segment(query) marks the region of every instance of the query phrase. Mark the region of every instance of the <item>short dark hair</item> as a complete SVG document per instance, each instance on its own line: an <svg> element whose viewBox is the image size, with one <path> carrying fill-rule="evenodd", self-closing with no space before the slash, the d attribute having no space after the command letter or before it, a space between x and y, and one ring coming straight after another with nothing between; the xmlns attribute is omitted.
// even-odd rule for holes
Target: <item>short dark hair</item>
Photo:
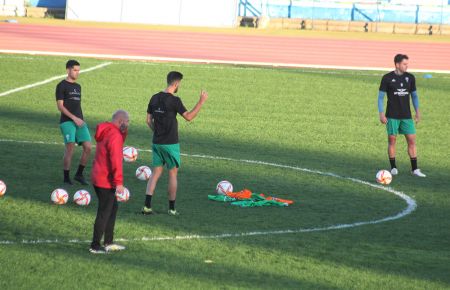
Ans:
<svg viewBox="0 0 450 290"><path fill-rule="evenodd" d="M172 71L168 73L167 78L167 84L170 85L174 82L177 81L179 81L183 79L183 74L179 72L175 71Z"/></svg>
<svg viewBox="0 0 450 290"><path fill-rule="evenodd" d="M407 60L409 59L407 55L403 54L397 54L394 58L394 63L396 63L396 64L401 62L405 59Z"/></svg>
<svg viewBox="0 0 450 290"><path fill-rule="evenodd" d="M73 68L75 66L80 66L80 63L78 61L74 60L71 60L67 61L66 65L66 69Z"/></svg>

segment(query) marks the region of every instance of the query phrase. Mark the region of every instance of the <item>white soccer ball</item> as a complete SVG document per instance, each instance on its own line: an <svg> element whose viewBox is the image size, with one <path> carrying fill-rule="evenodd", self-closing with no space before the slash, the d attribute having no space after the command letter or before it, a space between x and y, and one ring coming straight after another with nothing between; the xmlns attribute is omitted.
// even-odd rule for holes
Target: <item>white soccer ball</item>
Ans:
<svg viewBox="0 0 450 290"><path fill-rule="evenodd" d="M386 185L390 184L392 180L392 176L390 172L386 170L381 170L377 172L376 177L376 181L380 184Z"/></svg>
<svg viewBox="0 0 450 290"><path fill-rule="evenodd" d="M138 152L136 148L129 146L127 146L123 148L123 155L124 161L129 162L135 162L138 157Z"/></svg>
<svg viewBox="0 0 450 290"><path fill-rule="evenodd" d="M63 189L58 188L53 191L51 195L51 201L54 203L59 205L66 204L69 198L69 196L67 192Z"/></svg>
<svg viewBox="0 0 450 290"><path fill-rule="evenodd" d="M224 180L224 181L219 182L216 187L216 192L219 194L225 195L227 193L233 192L233 185L228 181Z"/></svg>
<svg viewBox="0 0 450 290"><path fill-rule="evenodd" d="M0 197L4 195L6 192L6 188L7 190L6 184L2 181L0 179Z"/></svg>
<svg viewBox="0 0 450 290"><path fill-rule="evenodd" d="M136 171L136 177L140 180L144 180L142 181L148 180L151 176L152 172L150 168L147 166L140 166Z"/></svg>
<svg viewBox="0 0 450 290"><path fill-rule="evenodd" d="M74 203L81 206L85 206L89 205L91 200L91 196L88 191L84 190L79 190L74 194L73 199Z"/></svg>
<svg viewBox="0 0 450 290"><path fill-rule="evenodd" d="M118 202L126 202L128 201L130 197L130 193L128 189L126 188L124 188L124 190L122 194L119 194L116 190L116 198Z"/></svg>

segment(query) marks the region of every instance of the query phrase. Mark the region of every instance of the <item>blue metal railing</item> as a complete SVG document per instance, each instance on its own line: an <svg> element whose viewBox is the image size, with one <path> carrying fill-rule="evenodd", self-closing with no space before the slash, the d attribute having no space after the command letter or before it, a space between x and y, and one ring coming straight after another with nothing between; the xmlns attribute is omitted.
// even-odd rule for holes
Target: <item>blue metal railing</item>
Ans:
<svg viewBox="0 0 450 290"><path fill-rule="evenodd" d="M366 14L360 9L356 7L356 3L355 5L354 3L351 12L351 21L354 21L355 19L355 13L357 13L364 17L364 18L370 22L373 22L373 19Z"/></svg>
<svg viewBox="0 0 450 290"><path fill-rule="evenodd" d="M255 16L257 17L261 15L261 11L260 11L255 7L247 0L240 0L239 5L239 15L242 16L250 16L246 14L248 13L247 12L251 13L251 16ZM243 14L242 11L242 7L243 9Z"/></svg>

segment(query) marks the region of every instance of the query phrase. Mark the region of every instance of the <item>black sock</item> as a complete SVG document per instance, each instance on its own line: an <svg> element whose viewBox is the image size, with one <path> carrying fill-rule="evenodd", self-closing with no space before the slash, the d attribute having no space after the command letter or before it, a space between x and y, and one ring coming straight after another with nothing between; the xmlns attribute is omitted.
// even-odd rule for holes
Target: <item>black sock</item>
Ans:
<svg viewBox="0 0 450 290"><path fill-rule="evenodd" d="M145 207L150 208L151 208L152 196L153 195L146 195L145 203Z"/></svg>
<svg viewBox="0 0 450 290"><path fill-rule="evenodd" d="M417 158L412 158L410 159L411 163L412 171L416 170L417 168L418 170L417 162Z"/></svg>
<svg viewBox="0 0 450 290"><path fill-rule="evenodd" d="M80 164L76 173L76 176L82 176L84 168L86 167Z"/></svg>
<svg viewBox="0 0 450 290"><path fill-rule="evenodd" d="M395 157L391 158L391 156L389 159L391 167L391 169L396 168L396 164Z"/></svg>
<svg viewBox="0 0 450 290"><path fill-rule="evenodd" d="M175 200L169 200L169 209L171 210L175 210Z"/></svg>
<svg viewBox="0 0 450 290"><path fill-rule="evenodd" d="M64 170L64 180L67 181L65 180L70 180L70 178L69 174L70 170Z"/></svg>

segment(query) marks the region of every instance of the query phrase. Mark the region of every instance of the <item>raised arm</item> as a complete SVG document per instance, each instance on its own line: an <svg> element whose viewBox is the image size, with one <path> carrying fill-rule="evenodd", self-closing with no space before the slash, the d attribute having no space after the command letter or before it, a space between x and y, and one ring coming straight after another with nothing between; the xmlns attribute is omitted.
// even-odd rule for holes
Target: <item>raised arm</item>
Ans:
<svg viewBox="0 0 450 290"><path fill-rule="evenodd" d="M201 91L200 98L196 105L194 107L191 111L187 111L184 113L182 115L185 120L190 122L191 121L196 117L199 112L201 108L208 98L208 95L206 91Z"/></svg>

